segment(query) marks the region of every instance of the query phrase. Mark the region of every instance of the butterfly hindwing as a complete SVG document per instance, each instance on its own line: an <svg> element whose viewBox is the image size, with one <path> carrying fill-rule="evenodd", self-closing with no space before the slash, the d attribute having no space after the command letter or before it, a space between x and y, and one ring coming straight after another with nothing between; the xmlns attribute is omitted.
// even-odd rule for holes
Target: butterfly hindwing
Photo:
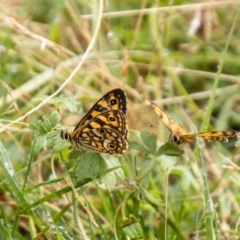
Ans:
<svg viewBox="0 0 240 240"><path fill-rule="evenodd" d="M111 154L119 154L126 150L127 146L127 142L119 132L114 129L113 129L101 127L99 128L89 129L82 133L79 138L76 142L79 144L75 147L78 149L82 147L96 151L103 152Z"/></svg>

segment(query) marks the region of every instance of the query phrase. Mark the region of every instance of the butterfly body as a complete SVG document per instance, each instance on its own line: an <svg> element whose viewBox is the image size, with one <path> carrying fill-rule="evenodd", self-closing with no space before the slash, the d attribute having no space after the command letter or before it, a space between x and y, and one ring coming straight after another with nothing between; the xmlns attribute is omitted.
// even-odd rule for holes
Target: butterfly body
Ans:
<svg viewBox="0 0 240 240"><path fill-rule="evenodd" d="M238 137L239 133L240 132L234 131L214 131L210 132L194 133L188 133L181 125L176 122L163 110L157 106L151 101L142 95L140 95L146 104L150 106L159 117L162 121L165 126L170 130L171 134L169 138L170 142L180 146L186 143L192 144L196 143L197 136L201 138L205 141L214 141L227 142L228 138Z"/></svg>
<svg viewBox="0 0 240 240"><path fill-rule="evenodd" d="M102 152L112 154L120 154L124 152L128 147L127 139L128 131L126 121L127 104L126 99L125 92L121 89L114 89L106 94L100 99L97 102L81 120L76 126L73 132L61 131L61 137L66 140L70 142L73 147L77 149L85 148L94 151Z"/></svg>

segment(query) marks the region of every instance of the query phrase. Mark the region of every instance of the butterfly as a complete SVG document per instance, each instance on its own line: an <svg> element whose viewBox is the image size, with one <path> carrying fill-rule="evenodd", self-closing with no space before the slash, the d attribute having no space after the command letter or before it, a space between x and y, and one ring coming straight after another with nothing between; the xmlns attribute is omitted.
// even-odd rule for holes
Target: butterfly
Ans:
<svg viewBox="0 0 240 240"><path fill-rule="evenodd" d="M87 113L80 121L76 126L72 132L64 131L62 130L60 135L62 139L69 141L73 147L73 148L78 149L84 148L89 149L93 151L101 152L111 154L120 154L127 150L128 146L127 138L128 136L128 130L126 122L127 106L126 95L122 89L117 88L107 93L95 103L91 109Z"/></svg>
<svg viewBox="0 0 240 240"><path fill-rule="evenodd" d="M169 129L171 133L169 137L169 142L170 142L179 146L183 145L183 144L187 143L191 144L196 142L196 137L200 137L201 138L205 141L214 141L227 142L228 138L239 137L239 132L235 131L217 131L196 133L188 133L186 129L184 129L181 125L176 122L163 110L157 106L151 101L142 95L140 93L140 95L144 101L147 105L152 107L154 111L159 117L162 121L165 126Z"/></svg>

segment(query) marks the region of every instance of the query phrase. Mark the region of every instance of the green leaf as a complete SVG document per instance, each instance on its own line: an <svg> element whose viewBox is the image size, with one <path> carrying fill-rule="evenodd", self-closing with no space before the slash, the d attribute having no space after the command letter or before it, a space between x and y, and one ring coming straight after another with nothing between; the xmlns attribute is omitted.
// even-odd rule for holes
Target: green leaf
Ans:
<svg viewBox="0 0 240 240"><path fill-rule="evenodd" d="M33 123L32 122L29 126L29 129L31 133L35 136L39 134L39 128L37 124Z"/></svg>
<svg viewBox="0 0 240 240"><path fill-rule="evenodd" d="M50 147L52 143L53 145L53 151L56 152L60 152L64 150L65 149L69 148L72 145L67 141L60 138L60 134L59 132L59 136L54 139L55 140L52 140L56 142L51 142Z"/></svg>
<svg viewBox="0 0 240 240"><path fill-rule="evenodd" d="M34 136L43 135L49 133L57 124L59 120L59 115L57 111L53 111L55 112L52 112L49 119L45 118L45 117L37 122L38 123L31 123L29 126L29 128L31 132Z"/></svg>
<svg viewBox="0 0 240 240"><path fill-rule="evenodd" d="M91 152L85 152L82 156L81 160L76 168L77 180L77 181L81 181L86 178L96 179L100 172L106 169L106 166L100 154L99 153Z"/></svg>
<svg viewBox="0 0 240 240"><path fill-rule="evenodd" d="M165 154L163 155L175 156L179 156L183 154L185 152L182 150L177 146L171 143L166 143L160 147L157 152L158 155L162 155Z"/></svg>
<svg viewBox="0 0 240 240"><path fill-rule="evenodd" d="M60 96L53 98L49 100L48 101L49 104L56 106L57 109L59 106L59 105L63 104L72 112L77 112L77 108L78 102L72 97L67 97L63 95L60 95ZM49 96L45 96L38 98L34 98L33 100L40 102L47 98Z"/></svg>
<svg viewBox="0 0 240 240"><path fill-rule="evenodd" d="M35 138L33 141L33 149L32 151L34 155L38 154L46 145L47 141L46 135L40 135L36 137Z"/></svg>
<svg viewBox="0 0 240 240"><path fill-rule="evenodd" d="M51 125L49 119L45 118L44 118L40 120L39 120L37 124L38 124L39 130L39 134L44 134L48 133L51 129Z"/></svg>
<svg viewBox="0 0 240 240"><path fill-rule="evenodd" d="M81 158L82 154L83 156L84 151L74 150L72 151L66 151L65 156L66 158L69 154L69 158L67 163L66 164L66 169L69 170L77 163L78 163ZM63 151L62 152L63 154Z"/></svg>
<svg viewBox="0 0 240 240"><path fill-rule="evenodd" d="M41 134L45 134L49 132L50 130L51 132L52 126L49 120L50 119L44 118L40 120L38 120L37 124L31 124L30 127L31 132L36 136L37 135Z"/></svg>
<svg viewBox="0 0 240 240"><path fill-rule="evenodd" d="M98 179L99 186L105 189L106 187L110 192L116 185L116 176L112 170L111 172L100 177Z"/></svg>
<svg viewBox="0 0 240 240"><path fill-rule="evenodd" d="M125 175L121 165L118 159L113 156L114 155L105 154L101 154L106 164L108 169L111 169L116 168L116 170L114 170L114 172L118 178L123 179L121 180L125 179Z"/></svg>
<svg viewBox="0 0 240 240"><path fill-rule="evenodd" d="M48 149L52 149L56 144L57 140L60 139L60 132L56 130L49 132L46 134L47 141L47 145Z"/></svg>
<svg viewBox="0 0 240 240"><path fill-rule="evenodd" d="M116 185L116 181L117 181L116 177L118 177L123 180L125 177L124 173L119 162L114 156L106 154L101 154L104 162L105 162L106 166L106 169L112 169L112 171L108 173L104 174L100 177L99 177L98 181L100 184L104 184L104 188L107 188L110 192Z"/></svg>
<svg viewBox="0 0 240 240"><path fill-rule="evenodd" d="M59 121L60 119L59 113L57 111L53 111L50 116L50 119L51 127L55 127Z"/></svg>
<svg viewBox="0 0 240 240"><path fill-rule="evenodd" d="M74 175L72 172L72 176L76 175L75 176L77 182L81 181L87 178L96 179L98 179L98 181L100 185L104 184L104 188L111 190L115 187L116 183L116 177L119 177L120 179L124 179L125 177L124 173L121 167L121 165L115 157L111 155L105 154L101 154L94 152L86 152L83 154L81 154L81 160L78 164L74 172Z"/></svg>
<svg viewBox="0 0 240 240"><path fill-rule="evenodd" d="M134 149L138 150L147 154L148 152L149 154L149 150L142 144L134 141L129 141L129 147L130 149Z"/></svg>
<svg viewBox="0 0 240 240"><path fill-rule="evenodd" d="M149 149L150 153L154 154L156 151L157 141L157 137L156 135L151 133L146 130L142 130L144 131L141 131L140 135L142 140L147 148Z"/></svg>
<svg viewBox="0 0 240 240"><path fill-rule="evenodd" d="M71 98L64 97L63 96L62 101L69 110L71 112L77 112L77 104L78 104L75 99L74 100L71 96Z"/></svg>
<svg viewBox="0 0 240 240"><path fill-rule="evenodd" d="M124 233L129 236L130 239L144 239L143 230L140 224L137 220L135 216L131 214L130 213L129 217L123 220L122 221L120 225Z"/></svg>

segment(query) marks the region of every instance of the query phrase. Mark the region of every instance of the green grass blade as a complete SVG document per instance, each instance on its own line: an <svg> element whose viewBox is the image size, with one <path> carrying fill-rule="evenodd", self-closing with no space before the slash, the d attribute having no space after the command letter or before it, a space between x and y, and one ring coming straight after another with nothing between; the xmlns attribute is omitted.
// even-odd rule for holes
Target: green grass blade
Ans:
<svg viewBox="0 0 240 240"><path fill-rule="evenodd" d="M38 219L35 215L31 208L28 208L29 204L25 198L22 192L14 175L14 170L13 170L11 162L8 156L7 151L1 141L0 142L0 165L2 169L4 177L5 177L9 185L9 188L12 189L12 192L15 197L18 204L26 208L28 213L33 220L36 225L41 229L41 225Z"/></svg>

